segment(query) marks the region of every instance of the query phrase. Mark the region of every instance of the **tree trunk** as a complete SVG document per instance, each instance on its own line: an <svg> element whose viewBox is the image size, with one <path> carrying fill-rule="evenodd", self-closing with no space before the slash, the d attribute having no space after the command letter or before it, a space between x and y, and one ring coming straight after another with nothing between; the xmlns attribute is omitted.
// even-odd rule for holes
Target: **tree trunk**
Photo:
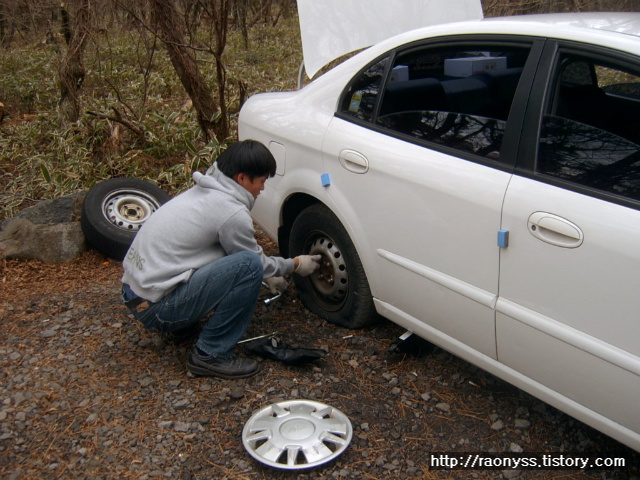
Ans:
<svg viewBox="0 0 640 480"><path fill-rule="evenodd" d="M167 48L171 62L180 80L191 100L198 116L198 121L208 142L211 137L211 133L225 133L216 131L215 117L218 112L218 105L211 94L208 86L198 67L195 57L185 42L183 25L180 21L180 17L177 11L173 0L150 0L154 18L155 27L159 30L161 37Z"/></svg>
<svg viewBox="0 0 640 480"><path fill-rule="evenodd" d="M0 45L1 45L5 43L6 35L6 30L5 7L4 2L0 2Z"/></svg>
<svg viewBox="0 0 640 480"><path fill-rule="evenodd" d="M229 133L229 121L226 96L226 70L222 58L227 42L228 20L231 7L230 0L211 0L212 12L212 20L214 25L215 35L215 48L214 54L216 62L216 73L218 88L218 96L220 104L221 117L220 119L221 123L220 128L226 138Z"/></svg>
<svg viewBox="0 0 640 480"><path fill-rule="evenodd" d="M59 67L59 78L61 94L61 98L59 103L61 118L70 122L75 122L80 118L81 108L80 95L85 76L85 69L83 63L83 56L90 27L90 0L80 0L74 21L74 25L70 32L67 51ZM62 3L62 9L66 8Z"/></svg>
<svg viewBox="0 0 640 480"><path fill-rule="evenodd" d="M234 5L234 15L236 19L237 24L241 32L245 49L249 49L249 40L247 24L247 17L248 11L247 0L235 0Z"/></svg>

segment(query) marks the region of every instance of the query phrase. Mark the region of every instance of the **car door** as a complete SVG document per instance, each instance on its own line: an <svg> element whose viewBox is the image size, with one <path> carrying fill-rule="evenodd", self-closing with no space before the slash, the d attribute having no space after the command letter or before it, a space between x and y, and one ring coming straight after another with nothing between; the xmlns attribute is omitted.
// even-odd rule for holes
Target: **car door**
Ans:
<svg viewBox="0 0 640 480"><path fill-rule="evenodd" d="M531 99L542 99L527 110L529 144L522 147L519 166L505 196L502 229L509 231L509 242L500 254L500 290L496 324L498 360L541 384L542 397L554 403L559 401L564 410L606 432L617 430L640 432L640 418L637 414L637 400L640 396L640 201L640 71L638 59L606 50L549 42L544 58L549 77L541 76L537 79Z"/></svg>
<svg viewBox="0 0 640 480"><path fill-rule="evenodd" d="M357 75L342 98L339 114L333 119L326 133L323 148L324 167L330 178L328 191L356 245L368 275L379 313L457 353L470 349L495 359L495 304L498 292L499 250L497 243L502 205L511 174L505 133L510 106L522 73L530 48L528 43L515 45L499 42L449 42L414 46L383 58Z"/></svg>

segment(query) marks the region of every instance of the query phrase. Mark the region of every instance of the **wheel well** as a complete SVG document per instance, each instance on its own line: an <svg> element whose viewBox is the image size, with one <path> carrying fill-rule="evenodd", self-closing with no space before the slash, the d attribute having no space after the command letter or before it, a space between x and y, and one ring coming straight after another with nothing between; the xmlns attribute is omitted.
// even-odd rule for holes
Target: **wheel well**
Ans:
<svg viewBox="0 0 640 480"><path fill-rule="evenodd" d="M303 210L312 205L320 202L318 199L309 195L301 193L297 193L287 199L282 208L282 224L278 230L278 241L280 253L283 257L287 258L289 254L289 238L292 225L296 218Z"/></svg>

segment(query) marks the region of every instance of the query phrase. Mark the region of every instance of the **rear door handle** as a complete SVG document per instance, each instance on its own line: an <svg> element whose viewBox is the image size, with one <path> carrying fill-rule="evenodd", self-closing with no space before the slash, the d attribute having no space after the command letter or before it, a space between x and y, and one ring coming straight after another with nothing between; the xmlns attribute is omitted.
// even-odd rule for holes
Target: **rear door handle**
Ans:
<svg viewBox="0 0 640 480"><path fill-rule="evenodd" d="M577 248L583 243L584 237L582 230L576 225L566 219L551 213L543 212L535 212L528 218L528 228L530 233L535 237L547 243L564 248Z"/></svg>
<svg viewBox="0 0 640 480"><path fill-rule="evenodd" d="M363 174L367 172L369 168L369 163L366 157L359 153L353 150L345 149L340 152L339 157L339 161L342 166L347 170L359 174Z"/></svg>

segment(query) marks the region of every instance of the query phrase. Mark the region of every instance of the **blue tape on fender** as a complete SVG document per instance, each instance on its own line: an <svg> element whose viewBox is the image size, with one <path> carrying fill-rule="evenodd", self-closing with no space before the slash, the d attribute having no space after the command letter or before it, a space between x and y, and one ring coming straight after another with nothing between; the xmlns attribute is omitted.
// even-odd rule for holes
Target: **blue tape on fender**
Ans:
<svg viewBox="0 0 640 480"><path fill-rule="evenodd" d="M501 247L506 247L508 246L509 238L509 231L507 230L499 230L498 233L498 246Z"/></svg>

